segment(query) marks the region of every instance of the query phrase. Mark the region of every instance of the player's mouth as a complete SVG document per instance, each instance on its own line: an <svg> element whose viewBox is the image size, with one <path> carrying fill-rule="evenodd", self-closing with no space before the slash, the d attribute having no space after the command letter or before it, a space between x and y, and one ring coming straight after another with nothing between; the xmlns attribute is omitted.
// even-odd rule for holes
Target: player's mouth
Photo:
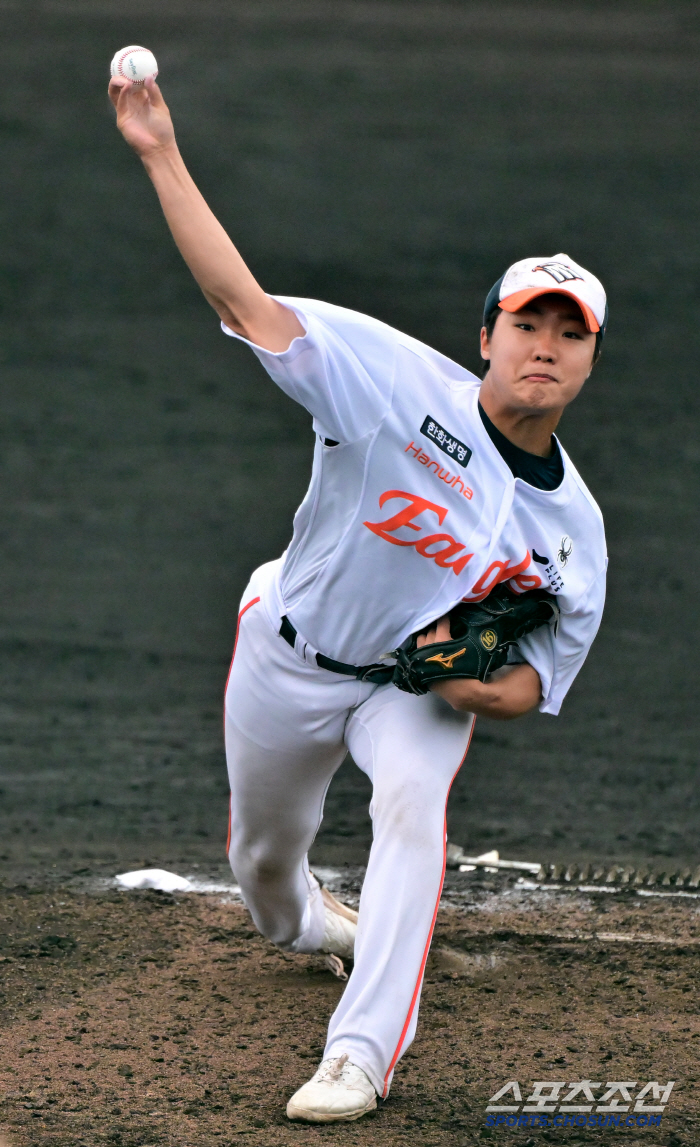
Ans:
<svg viewBox="0 0 700 1147"><path fill-rule="evenodd" d="M558 382L558 379L553 375L546 373L533 372L524 376L525 380L539 382Z"/></svg>

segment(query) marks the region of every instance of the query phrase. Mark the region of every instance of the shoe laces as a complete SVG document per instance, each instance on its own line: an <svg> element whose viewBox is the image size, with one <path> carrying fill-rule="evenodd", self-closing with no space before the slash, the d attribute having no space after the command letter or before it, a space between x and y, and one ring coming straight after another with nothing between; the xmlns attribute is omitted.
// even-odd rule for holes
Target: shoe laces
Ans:
<svg viewBox="0 0 700 1147"><path fill-rule="evenodd" d="M340 1080L344 1067L350 1057L345 1053L336 1059L328 1061L327 1066L324 1066L319 1074L319 1080L330 1082L335 1082Z"/></svg>

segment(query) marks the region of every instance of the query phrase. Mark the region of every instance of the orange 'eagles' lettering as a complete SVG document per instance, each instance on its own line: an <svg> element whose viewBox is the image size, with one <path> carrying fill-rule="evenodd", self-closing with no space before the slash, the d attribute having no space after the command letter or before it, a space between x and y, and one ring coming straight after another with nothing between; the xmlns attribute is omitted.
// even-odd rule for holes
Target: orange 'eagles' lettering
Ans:
<svg viewBox="0 0 700 1147"><path fill-rule="evenodd" d="M374 533L392 544L407 547L414 547L421 556L434 560L437 565L443 568L451 568L455 574L460 574L474 554L460 553L467 548L447 533L433 533L416 539L396 537L395 532L403 527L420 533L423 527L412 520L424 513L436 514L438 525L442 525L448 510L420 496L398 490L390 490L383 493L379 499L380 509L391 499L404 499L408 504L387 519L379 522L364 521L364 525Z"/></svg>
<svg viewBox="0 0 700 1147"><path fill-rule="evenodd" d="M460 574L474 555L465 551L467 547L447 532L424 533L430 525L417 524L415 520L424 514L434 515L441 526L448 514L448 509L417 495L399 490L388 490L379 497L380 509L391 500L403 500L406 504L391 516L381 521L362 523L371 531L393 545L413 548L420 556L433 560L439 567L452 569L455 574ZM531 565L531 555L528 549L521 561L493 560L462 601L481 601L500 583L509 581L517 593L540 587L542 580L535 571L525 572ZM413 530L419 537L396 536L400 529Z"/></svg>
<svg viewBox="0 0 700 1147"><path fill-rule="evenodd" d="M511 580L520 592L540 587L542 581L538 574L525 574L524 572L531 564L531 554L527 550L525 556L521 561L511 565L509 560L502 561L498 560L492 562L473 586L471 592L462 600L469 601L482 601L499 583Z"/></svg>

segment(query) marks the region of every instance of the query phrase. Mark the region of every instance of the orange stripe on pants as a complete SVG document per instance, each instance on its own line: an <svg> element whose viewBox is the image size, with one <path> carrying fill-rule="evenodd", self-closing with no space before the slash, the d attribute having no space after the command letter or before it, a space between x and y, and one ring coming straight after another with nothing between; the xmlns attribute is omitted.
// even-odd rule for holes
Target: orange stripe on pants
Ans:
<svg viewBox="0 0 700 1147"><path fill-rule="evenodd" d="M394 1053L384 1079L383 1098L388 1094L389 1079L400 1056L403 1043L410 1025L413 1013L420 994L422 981L431 943L440 903L446 868L447 826L446 822L447 802L452 784L465 761L468 753L475 724L474 720L470 733L468 743L463 756L451 780L446 799L445 808L445 830L444 834L442 870L439 888L429 931L418 975L406 1018Z"/></svg>

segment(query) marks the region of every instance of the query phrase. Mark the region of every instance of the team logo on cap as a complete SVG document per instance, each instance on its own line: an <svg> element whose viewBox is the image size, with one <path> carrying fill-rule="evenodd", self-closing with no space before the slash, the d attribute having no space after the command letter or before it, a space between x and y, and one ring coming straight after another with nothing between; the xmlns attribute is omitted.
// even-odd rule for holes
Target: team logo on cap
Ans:
<svg viewBox="0 0 700 1147"><path fill-rule="evenodd" d="M574 272L570 267L560 262L552 261L536 266L532 271L543 271L549 274L556 282L560 284L566 281L575 280L579 280L583 281L583 276Z"/></svg>

